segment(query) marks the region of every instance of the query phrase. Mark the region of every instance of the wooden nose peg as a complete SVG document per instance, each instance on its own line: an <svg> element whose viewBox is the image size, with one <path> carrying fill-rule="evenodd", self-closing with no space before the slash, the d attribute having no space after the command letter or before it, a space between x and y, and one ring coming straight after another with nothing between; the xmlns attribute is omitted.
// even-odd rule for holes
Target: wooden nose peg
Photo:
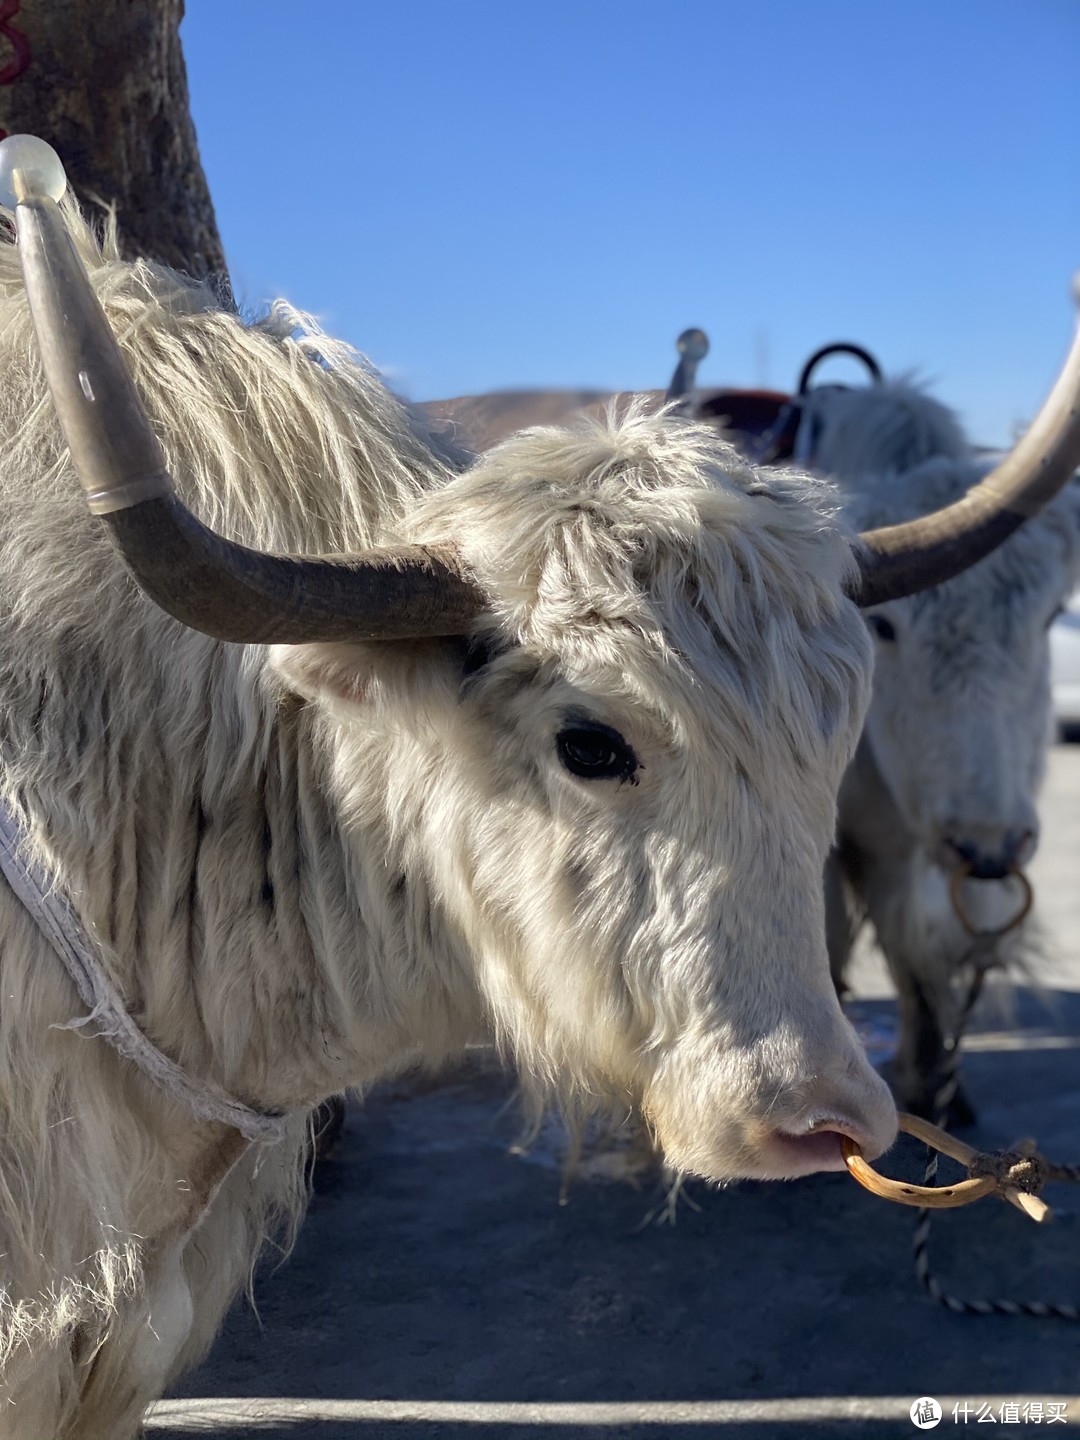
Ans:
<svg viewBox="0 0 1080 1440"><path fill-rule="evenodd" d="M856 1142L843 1136L840 1146L851 1177L873 1194L896 1203L919 1208L945 1209L965 1206L989 1194L998 1194L1037 1222L1045 1221L1053 1213L1036 1192L1045 1181L1047 1167L1040 1157L1009 1152L995 1153L980 1152L925 1120L900 1111L897 1118L900 1129L968 1168L969 1178L951 1185L936 1187L921 1186L895 1180L880 1174L864 1158Z"/></svg>

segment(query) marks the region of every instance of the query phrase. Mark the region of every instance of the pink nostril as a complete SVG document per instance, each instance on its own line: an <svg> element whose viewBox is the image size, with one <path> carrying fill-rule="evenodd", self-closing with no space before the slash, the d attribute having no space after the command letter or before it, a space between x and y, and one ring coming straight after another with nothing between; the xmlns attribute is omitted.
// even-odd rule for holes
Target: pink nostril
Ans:
<svg viewBox="0 0 1080 1440"><path fill-rule="evenodd" d="M786 1113L774 1103L755 1139L756 1155L747 1173L762 1179L787 1179L823 1171L843 1172L847 1169L840 1143L846 1138L854 1142L871 1162L886 1151L896 1138L897 1126L895 1105L884 1081L869 1066L860 1052L852 1051L842 1065L832 1050L829 1065L808 1066L800 1083L792 1083L789 1093L800 1098Z"/></svg>
<svg viewBox="0 0 1080 1440"><path fill-rule="evenodd" d="M782 1167L784 1176L790 1178L817 1172L844 1171L846 1167L841 1147L841 1138L851 1138L862 1148L874 1148L869 1136L859 1126L833 1119L821 1119L795 1131L775 1131L762 1149L770 1165Z"/></svg>
<svg viewBox="0 0 1080 1440"><path fill-rule="evenodd" d="M777 1158L781 1151L800 1167L796 1173L802 1174L826 1171L837 1171L845 1168L841 1147L841 1132L830 1130L821 1130L811 1134L791 1136L778 1132L770 1143L770 1148L777 1147Z"/></svg>

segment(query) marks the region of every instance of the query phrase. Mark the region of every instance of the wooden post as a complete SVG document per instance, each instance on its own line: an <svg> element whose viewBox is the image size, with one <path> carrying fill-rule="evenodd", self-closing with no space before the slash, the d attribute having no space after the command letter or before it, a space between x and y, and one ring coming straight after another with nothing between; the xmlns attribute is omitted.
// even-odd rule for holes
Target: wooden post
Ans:
<svg viewBox="0 0 1080 1440"><path fill-rule="evenodd" d="M224 254L196 141L179 32L184 0L0 0L0 129L4 133L32 133L48 141L59 153L76 194L85 202L102 200L116 205L122 250L128 258L148 257L200 277L226 274Z"/></svg>

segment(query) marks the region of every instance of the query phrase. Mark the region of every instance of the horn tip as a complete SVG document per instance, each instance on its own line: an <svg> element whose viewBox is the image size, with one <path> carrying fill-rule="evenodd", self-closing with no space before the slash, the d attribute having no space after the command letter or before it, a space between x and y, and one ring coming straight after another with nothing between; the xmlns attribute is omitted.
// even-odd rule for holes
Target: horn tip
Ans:
<svg viewBox="0 0 1080 1440"><path fill-rule="evenodd" d="M13 210L19 202L46 198L59 202L67 190L67 178L62 162L52 146L38 137L24 134L7 136L0 144L0 204Z"/></svg>

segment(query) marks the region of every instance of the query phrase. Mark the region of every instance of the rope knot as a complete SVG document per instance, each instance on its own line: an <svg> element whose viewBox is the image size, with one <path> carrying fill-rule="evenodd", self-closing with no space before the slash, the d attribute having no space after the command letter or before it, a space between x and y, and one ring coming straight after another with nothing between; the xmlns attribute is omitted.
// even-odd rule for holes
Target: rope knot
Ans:
<svg viewBox="0 0 1080 1440"><path fill-rule="evenodd" d="M1050 1166L1043 1156L1023 1154L1013 1151L1002 1151L991 1153L979 1153L969 1161L968 1168L971 1179L991 1179L997 1191L1002 1194L1009 1188L1031 1195L1038 1195L1048 1180L1050 1173Z"/></svg>

